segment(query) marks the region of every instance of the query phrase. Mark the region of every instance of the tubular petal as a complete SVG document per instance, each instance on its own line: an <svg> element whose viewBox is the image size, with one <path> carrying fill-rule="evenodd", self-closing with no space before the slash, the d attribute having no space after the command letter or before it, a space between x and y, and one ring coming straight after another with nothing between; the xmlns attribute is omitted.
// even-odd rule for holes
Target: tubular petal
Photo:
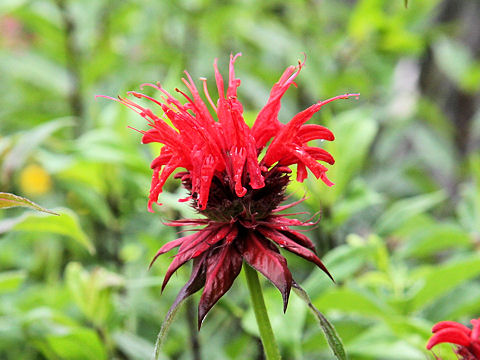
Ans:
<svg viewBox="0 0 480 360"><path fill-rule="evenodd" d="M451 328L457 329L466 333L466 334L470 334L471 332L470 328L460 323L452 321L441 321L433 326L432 331L434 333L444 329Z"/></svg>
<svg viewBox="0 0 480 360"><path fill-rule="evenodd" d="M434 346L440 343L450 343L459 345L467 347L470 345L470 338L465 333L454 328L446 328L441 330L440 330L433 335L428 342L427 349L430 350Z"/></svg>

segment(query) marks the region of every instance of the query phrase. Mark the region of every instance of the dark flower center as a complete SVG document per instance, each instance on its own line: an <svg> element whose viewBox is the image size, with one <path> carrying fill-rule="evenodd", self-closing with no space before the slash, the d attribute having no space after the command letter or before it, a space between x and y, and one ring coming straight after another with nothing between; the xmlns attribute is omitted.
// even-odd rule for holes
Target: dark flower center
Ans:
<svg viewBox="0 0 480 360"><path fill-rule="evenodd" d="M238 221L244 223L251 223L269 216L272 212L285 198L285 189L289 181L289 175L275 167L270 170L262 172L265 180L265 187L258 189L253 189L248 185L243 186L248 190L243 197L238 197L234 189L234 183L225 173L219 174L213 178L210 189L207 206L204 210L201 210L197 202L197 194L192 194L192 206L200 213L212 221L223 222ZM176 174L176 177L181 178L183 186L191 193L192 187L192 180L189 172L185 172ZM248 176L242 183L249 184Z"/></svg>

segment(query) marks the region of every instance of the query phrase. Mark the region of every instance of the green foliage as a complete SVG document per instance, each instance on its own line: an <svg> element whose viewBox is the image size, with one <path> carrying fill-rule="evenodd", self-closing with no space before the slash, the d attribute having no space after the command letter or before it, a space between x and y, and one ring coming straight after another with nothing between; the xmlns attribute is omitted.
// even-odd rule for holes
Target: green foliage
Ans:
<svg viewBox="0 0 480 360"><path fill-rule="evenodd" d="M113 102L93 97L98 94L125 96L127 90L138 90L141 83L160 81L166 89L181 88L182 71L187 68L195 80L202 76L209 78L210 95L214 93L212 60L217 57L222 72L226 74L228 54L242 51L236 70L242 84L238 90L250 125L283 70L307 53L306 65L298 79L298 88L287 91L279 117L283 122L316 101L349 92L362 93L358 100L336 102L324 108L310 122L327 125L335 134L336 141L323 145L337 160L327 173L336 186L329 188L311 177L302 184L290 184L291 201L306 195L307 199L293 211L321 212L319 226L308 232L336 283L300 259L286 255L294 277L310 297L311 304L329 319L339 336L324 322L331 344L341 337L347 357L352 360L424 359L430 356L425 347L433 323L445 319L465 322L480 315L480 204L479 105L480 63L469 33L473 22L457 17L471 13L467 8L446 18L441 0L267 1L244 0L230 3L210 0L149 1L75 0L1 0L0 13L0 207L0 243L0 358L8 360L54 359L147 359L153 356L156 335L175 297L189 276L188 269L180 269L161 295L160 285L173 253L160 257L150 272L147 265L160 246L179 235L161 222L174 218L199 216L177 198L186 197L177 180L168 180L155 214L145 211L151 172L148 166L160 147L140 145L140 135L128 128L148 129L142 118ZM209 314L200 333L195 331L195 298L178 311L159 354L159 359L192 359L195 342L203 359L254 359L259 357L258 332L242 275ZM316 318L298 296L292 295L285 315L278 292L260 277L272 326L284 359L332 359L332 353ZM442 359L456 359L448 345L434 349ZM32 212L17 206L38 210L53 209L60 216Z"/></svg>
<svg viewBox="0 0 480 360"><path fill-rule="evenodd" d="M59 215L51 211L43 208L37 204L23 197L19 196L9 193L4 193L0 192L0 208L24 207L32 209L43 212L49 213L55 215Z"/></svg>

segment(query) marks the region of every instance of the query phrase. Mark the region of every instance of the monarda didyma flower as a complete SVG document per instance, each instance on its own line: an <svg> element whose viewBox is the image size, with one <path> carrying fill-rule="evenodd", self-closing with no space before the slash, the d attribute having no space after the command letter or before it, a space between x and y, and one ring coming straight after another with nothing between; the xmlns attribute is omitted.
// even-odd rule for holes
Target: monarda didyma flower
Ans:
<svg viewBox="0 0 480 360"><path fill-rule="evenodd" d="M345 99L359 94L345 94L315 104L294 116L289 123L283 124L278 120L281 98L297 77L303 64L288 67L272 89L267 103L259 113L251 129L244 121L242 104L237 100L237 90L241 81L235 77L234 64L238 55L230 57L228 82L226 86L215 61L214 66L219 98L216 105L208 93L206 79L202 79L205 96L215 115L211 114L201 97L189 73L185 72L187 79L182 79L191 95L176 89L187 101L183 104L158 84L143 84L159 90L161 101L137 92L128 92L134 97L147 99L159 106L174 128L151 110L122 97L114 98L147 119L151 128L147 131L141 131L144 143L158 142L164 145L159 155L152 163L153 174L148 207L152 212L152 204L157 202L167 178L178 168L186 169L174 175L190 193L189 197L179 201L191 201L191 206L205 218L171 221L168 226L204 226L195 233L172 241L159 249L153 260L176 247L180 247L168 269L163 282L162 291L174 272L189 260L194 260L191 277L179 294L173 306L203 287L203 292L199 303L198 320L199 328L208 311L230 288L240 271L244 261L268 278L281 292L285 311L293 280L285 258L279 253L279 246L314 263L331 277L327 269L315 253L314 245L303 233L292 230L290 226L305 226L314 224L288 218L280 212L297 204L280 205L285 199L285 189L290 180L291 166L296 165L296 180L302 182L307 176L307 169L329 186L333 185L326 175L327 168L318 161L334 164L334 158L324 149L307 145L312 140L334 140L334 135L325 127L313 124L305 124L323 105L338 99Z"/></svg>
<svg viewBox="0 0 480 360"><path fill-rule="evenodd" d="M474 328L471 329L464 325L453 321L443 321L435 324L432 330L433 334L426 347L429 351L436 345L442 343L451 343L457 345L455 352L459 357L460 360L475 360L480 359L480 319L474 319L470 321Z"/></svg>

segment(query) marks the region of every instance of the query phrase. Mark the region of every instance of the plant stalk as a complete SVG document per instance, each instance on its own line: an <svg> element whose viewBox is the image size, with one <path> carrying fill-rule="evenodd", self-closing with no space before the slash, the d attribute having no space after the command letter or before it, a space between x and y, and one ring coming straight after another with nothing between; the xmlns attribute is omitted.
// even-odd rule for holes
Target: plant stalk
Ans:
<svg viewBox="0 0 480 360"><path fill-rule="evenodd" d="M279 349L276 343L272 328L270 322L265 304L261 287L258 276L257 271L252 268L248 264L244 264L244 269L250 294L250 296L254 311L258 327L266 358L266 360L281 360Z"/></svg>

